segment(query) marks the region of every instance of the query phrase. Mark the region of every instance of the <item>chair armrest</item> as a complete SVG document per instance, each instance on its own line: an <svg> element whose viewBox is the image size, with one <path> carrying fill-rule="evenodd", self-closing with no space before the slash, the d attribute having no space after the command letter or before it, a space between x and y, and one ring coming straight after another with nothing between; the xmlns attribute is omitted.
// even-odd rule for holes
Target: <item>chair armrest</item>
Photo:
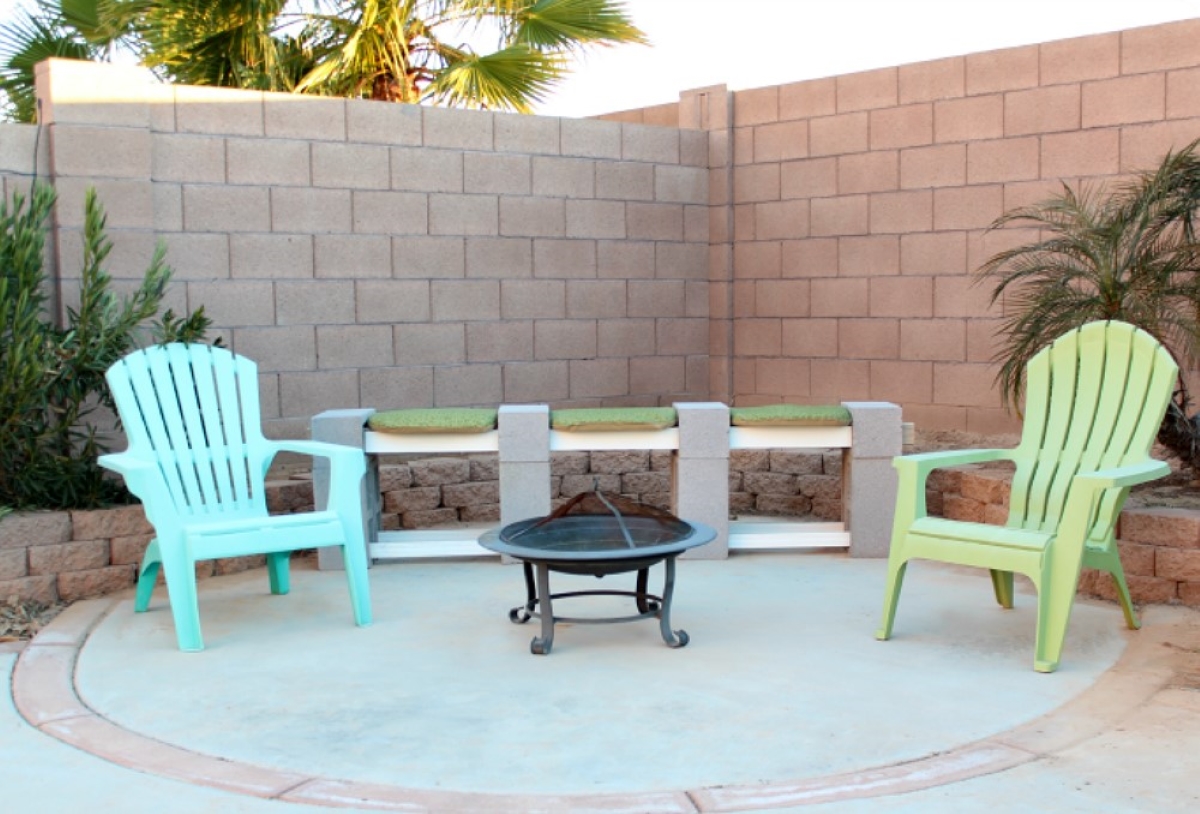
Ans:
<svg viewBox="0 0 1200 814"><path fill-rule="evenodd" d="M1092 490L1129 487L1164 477L1170 473L1170 466L1163 461L1149 460L1141 463L1076 475L1076 481Z"/></svg>
<svg viewBox="0 0 1200 814"><path fill-rule="evenodd" d="M1009 449L974 449L970 450L953 450L929 452L895 457L892 465L900 472L901 476L916 477L923 482L931 472L937 469L986 462L1012 459L1014 450Z"/></svg>
<svg viewBox="0 0 1200 814"><path fill-rule="evenodd" d="M174 506L174 502L163 481L161 472L157 463L130 452L104 454L98 457L97 462L101 467L113 471L122 476L129 491L141 501L150 521L154 524L155 518L151 515L152 507L157 511L163 511Z"/></svg>
<svg viewBox="0 0 1200 814"><path fill-rule="evenodd" d="M366 470L366 458L362 449L346 445L310 440L282 440L269 442L274 452L288 452L329 459L330 466L328 507L359 506L361 502L359 498L359 487Z"/></svg>
<svg viewBox="0 0 1200 814"><path fill-rule="evenodd" d="M1014 451L1009 449L975 449L971 450L949 450L898 456L893 459L893 465L899 475L894 520L894 528L898 533L907 528L916 520L927 515L925 484L931 472L937 469L1000 460L1012 460Z"/></svg>

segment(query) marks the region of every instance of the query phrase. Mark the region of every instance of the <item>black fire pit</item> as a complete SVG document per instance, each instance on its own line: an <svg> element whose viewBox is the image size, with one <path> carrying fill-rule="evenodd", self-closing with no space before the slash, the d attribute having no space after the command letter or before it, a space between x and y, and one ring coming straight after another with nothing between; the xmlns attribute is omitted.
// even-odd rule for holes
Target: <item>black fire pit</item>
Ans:
<svg viewBox="0 0 1200 814"><path fill-rule="evenodd" d="M531 641L531 653L547 655L552 649L555 621L583 624L618 623L658 617L663 640L671 647L683 647L689 640L686 632L670 630L670 608L674 587L676 557L684 551L711 542L717 533L704 524L686 522L665 511L616 496L606 496L597 491L580 494L549 516L523 520L483 534L478 541L486 548L522 561L527 592L526 603L509 611L509 620L520 625L535 617L541 619L541 635ZM577 618L554 615L552 600L599 595L634 597L638 614L603 618ZM637 571L636 591L598 590L552 594L549 587L549 572L602 576ZM661 597L647 592L649 568L665 561L665 583Z"/></svg>

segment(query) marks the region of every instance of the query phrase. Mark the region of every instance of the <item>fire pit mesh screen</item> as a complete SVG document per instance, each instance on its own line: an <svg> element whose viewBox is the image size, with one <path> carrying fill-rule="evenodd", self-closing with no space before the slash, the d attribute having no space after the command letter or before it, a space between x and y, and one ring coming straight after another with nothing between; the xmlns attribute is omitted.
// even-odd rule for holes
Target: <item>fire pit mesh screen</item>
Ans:
<svg viewBox="0 0 1200 814"><path fill-rule="evenodd" d="M511 544L529 544L536 537L543 547L548 541L561 535L579 541L580 535L591 538L592 545L600 542L600 538L608 538L615 544L623 543L630 548L638 548L680 540L693 532L692 526L665 510L617 495L607 495L598 490L578 494L546 517L512 525L501 532L500 539Z"/></svg>

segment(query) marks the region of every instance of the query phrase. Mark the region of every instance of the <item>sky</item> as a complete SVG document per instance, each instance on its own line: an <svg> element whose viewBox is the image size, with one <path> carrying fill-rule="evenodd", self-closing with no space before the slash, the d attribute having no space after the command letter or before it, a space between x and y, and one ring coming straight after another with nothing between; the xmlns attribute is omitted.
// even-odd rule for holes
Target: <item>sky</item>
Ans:
<svg viewBox="0 0 1200 814"><path fill-rule="evenodd" d="M649 37L654 47L624 46L593 53L578 63L574 74L535 113L578 117L677 101L681 90L725 83L731 91L759 87L1143 26L1200 16L1200 0L624 0L632 19Z"/></svg>

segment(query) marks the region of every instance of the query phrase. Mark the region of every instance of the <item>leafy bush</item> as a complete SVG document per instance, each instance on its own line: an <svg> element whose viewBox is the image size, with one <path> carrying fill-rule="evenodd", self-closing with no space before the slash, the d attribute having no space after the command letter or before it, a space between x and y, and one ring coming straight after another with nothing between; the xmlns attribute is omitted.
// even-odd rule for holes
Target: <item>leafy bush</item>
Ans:
<svg viewBox="0 0 1200 814"><path fill-rule="evenodd" d="M170 311L155 320L172 273L164 261L165 247L160 243L139 286L126 298L116 295L103 265L113 246L105 234L106 217L93 189L86 193L83 261L78 308L68 308L65 327L56 324L47 310L47 281L44 270L46 222L55 201L53 188L35 183L28 197L14 191L11 201L0 200L0 505L21 509L93 508L130 499L120 482L109 477L96 463L97 455L108 450L92 420L97 412L112 415L113 404L103 376L108 367L143 341L201 341L210 323L202 308L178 318Z"/></svg>

